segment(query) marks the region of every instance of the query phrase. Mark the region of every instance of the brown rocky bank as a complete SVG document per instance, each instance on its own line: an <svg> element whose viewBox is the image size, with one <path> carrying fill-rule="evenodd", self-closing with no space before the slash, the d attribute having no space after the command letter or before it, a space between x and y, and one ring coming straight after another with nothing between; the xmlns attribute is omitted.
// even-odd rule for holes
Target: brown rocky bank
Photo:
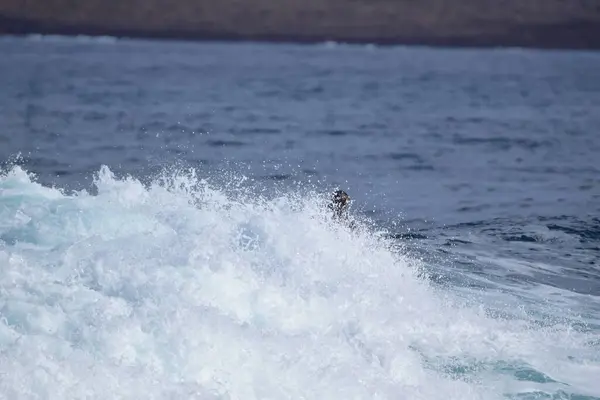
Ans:
<svg viewBox="0 0 600 400"><path fill-rule="evenodd" d="M24 34L28 33L102 35L155 38L245 40L306 42L331 41L385 44L412 44L466 46L514 46L548 48L579 48L600 49L600 0L294 0L0 0L0 34Z"/></svg>

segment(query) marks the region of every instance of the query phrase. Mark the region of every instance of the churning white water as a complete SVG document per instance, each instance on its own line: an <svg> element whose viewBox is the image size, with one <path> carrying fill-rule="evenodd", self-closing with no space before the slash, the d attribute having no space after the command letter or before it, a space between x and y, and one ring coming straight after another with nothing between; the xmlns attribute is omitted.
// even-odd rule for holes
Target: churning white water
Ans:
<svg viewBox="0 0 600 400"><path fill-rule="evenodd" d="M600 360L597 338L565 325L542 326L530 320L492 318L483 307L463 305L450 289L435 288L422 274L420 263L392 250L388 243L365 228L353 231L330 222L321 195L300 196L289 193L268 199L244 193L232 197L219 185L210 185L191 173L169 173L146 186L134 178L118 179L104 166L96 177L97 194L69 193L42 186L19 167L13 167L0 177L0 398L13 399L392 399L471 399L600 397Z"/></svg>

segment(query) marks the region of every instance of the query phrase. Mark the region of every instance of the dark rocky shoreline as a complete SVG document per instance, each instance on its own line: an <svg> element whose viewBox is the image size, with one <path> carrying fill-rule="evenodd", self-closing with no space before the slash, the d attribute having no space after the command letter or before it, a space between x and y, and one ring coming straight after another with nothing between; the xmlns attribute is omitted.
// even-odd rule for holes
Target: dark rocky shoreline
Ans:
<svg viewBox="0 0 600 400"><path fill-rule="evenodd" d="M442 0L429 0L418 4L405 0L332 0L318 2L314 1L282 0L277 5L264 0L255 0L251 3L232 0L222 0L218 5L207 0L177 0L169 3L164 0L124 0L118 3L98 0L88 0L77 5L66 0L27 1L19 0L4 0L0 6L0 34L42 34L106 36L159 39L248 41L311 43L329 41L356 43L475 47L520 47L568 49L600 49L600 1L573 0L569 2L528 0L527 8L515 0L497 0L504 5L500 8L489 0L472 0L465 2L470 6L456 9Z"/></svg>

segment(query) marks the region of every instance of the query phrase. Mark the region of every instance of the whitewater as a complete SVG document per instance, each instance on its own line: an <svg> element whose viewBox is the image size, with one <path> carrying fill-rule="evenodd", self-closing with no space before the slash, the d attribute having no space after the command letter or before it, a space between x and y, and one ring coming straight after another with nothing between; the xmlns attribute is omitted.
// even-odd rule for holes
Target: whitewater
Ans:
<svg viewBox="0 0 600 400"><path fill-rule="evenodd" d="M143 399L543 399L600 399L600 352L597 332L577 327L562 320L542 322L512 307L507 292L504 316L492 313L481 300L469 301L452 288L432 284L423 261L408 255L363 220L355 231L331 221L325 207L326 195L287 191L267 198L244 188L237 182L211 182L192 170L164 172L145 184L133 176L118 177L105 165L95 174L93 191L68 191L38 183L35 176L21 167L10 166L0 176L0 397L8 399Z"/></svg>

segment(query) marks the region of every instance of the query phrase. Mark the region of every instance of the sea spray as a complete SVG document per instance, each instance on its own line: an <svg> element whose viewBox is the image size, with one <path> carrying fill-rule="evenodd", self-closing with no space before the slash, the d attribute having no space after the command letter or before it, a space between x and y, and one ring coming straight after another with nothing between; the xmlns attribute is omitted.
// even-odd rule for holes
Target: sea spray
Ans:
<svg viewBox="0 0 600 400"><path fill-rule="evenodd" d="M70 193L41 185L20 167L10 167L0 178L0 396L7 398L122 398L283 399L287 398L442 399L561 398L577 395L587 399L600 397L598 348L590 335L563 326L537 327L529 321L489 317L484 306L462 306L450 288L438 289L422 277L420 262L392 250L390 244L365 227L354 231L330 222L323 195L284 193L266 198L231 182L208 183L193 173L166 173L146 184L133 177L118 178L105 166L94 179L95 193Z"/></svg>

